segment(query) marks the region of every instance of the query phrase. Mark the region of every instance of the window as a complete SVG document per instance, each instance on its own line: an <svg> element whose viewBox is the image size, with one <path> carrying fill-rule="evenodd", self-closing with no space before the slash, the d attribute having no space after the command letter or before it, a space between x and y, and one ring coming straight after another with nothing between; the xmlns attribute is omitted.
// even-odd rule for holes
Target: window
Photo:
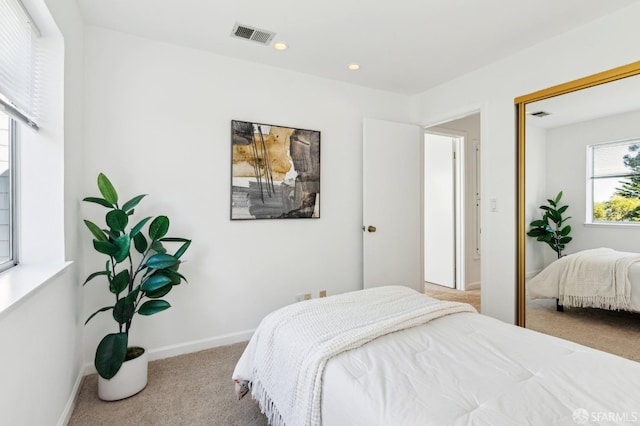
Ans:
<svg viewBox="0 0 640 426"><path fill-rule="evenodd" d="M640 138L618 142L593 145L588 147L588 200L587 221L593 223L612 223L635 224L640 225Z"/></svg>
<svg viewBox="0 0 640 426"><path fill-rule="evenodd" d="M4 270L15 265L16 261L14 242L14 189L14 166L15 162L13 157L15 142L15 121L0 111L0 271Z"/></svg>

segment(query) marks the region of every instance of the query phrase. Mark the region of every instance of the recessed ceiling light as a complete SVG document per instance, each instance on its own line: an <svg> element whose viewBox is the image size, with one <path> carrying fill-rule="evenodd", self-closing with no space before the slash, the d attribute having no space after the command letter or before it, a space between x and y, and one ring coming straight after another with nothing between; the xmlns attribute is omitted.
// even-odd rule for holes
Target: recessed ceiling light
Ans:
<svg viewBox="0 0 640 426"><path fill-rule="evenodd" d="M286 43L282 42L278 42L274 44L274 48L277 50L286 50L288 47Z"/></svg>
<svg viewBox="0 0 640 426"><path fill-rule="evenodd" d="M348 69L354 71L359 69L361 67L358 64L354 63L348 65Z"/></svg>

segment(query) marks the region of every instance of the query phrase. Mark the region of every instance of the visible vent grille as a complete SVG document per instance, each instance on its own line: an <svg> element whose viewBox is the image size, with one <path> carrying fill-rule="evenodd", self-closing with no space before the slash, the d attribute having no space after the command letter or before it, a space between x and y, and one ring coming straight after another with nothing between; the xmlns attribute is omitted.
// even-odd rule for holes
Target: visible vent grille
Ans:
<svg viewBox="0 0 640 426"><path fill-rule="evenodd" d="M249 26L236 23L232 31L231 36L236 38L240 38L257 42L262 44L267 45L272 41L276 34L273 32L255 28Z"/></svg>
<svg viewBox="0 0 640 426"><path fill-rule="evenodd" d="M532 113L530 115L538 117L544 117L550 115L550 113L543 111L540 111Z"/></svg>

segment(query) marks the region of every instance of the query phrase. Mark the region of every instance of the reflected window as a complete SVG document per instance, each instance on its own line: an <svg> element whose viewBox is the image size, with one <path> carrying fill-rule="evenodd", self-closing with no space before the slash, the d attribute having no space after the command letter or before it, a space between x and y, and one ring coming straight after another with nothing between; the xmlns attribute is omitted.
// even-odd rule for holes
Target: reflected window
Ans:
<svg viewBox="0 0 640 426"><path fill-rule="evenodd" d="M588 146L588 193L587 220L592 223L629 224L635 224L640 225L640 138L618 142L592 145Z"/></svg>

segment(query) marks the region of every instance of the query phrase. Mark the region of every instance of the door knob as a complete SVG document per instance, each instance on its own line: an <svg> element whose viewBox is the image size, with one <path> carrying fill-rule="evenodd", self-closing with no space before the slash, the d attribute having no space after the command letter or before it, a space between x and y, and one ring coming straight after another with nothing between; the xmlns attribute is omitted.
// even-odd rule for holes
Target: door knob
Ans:
<svg viewBox="0 0 640 426"><path fill-rule="evenodd" d="M369 231L367 232L376 232L376 227L374 226L368 226L367 230Z"/></svg>

